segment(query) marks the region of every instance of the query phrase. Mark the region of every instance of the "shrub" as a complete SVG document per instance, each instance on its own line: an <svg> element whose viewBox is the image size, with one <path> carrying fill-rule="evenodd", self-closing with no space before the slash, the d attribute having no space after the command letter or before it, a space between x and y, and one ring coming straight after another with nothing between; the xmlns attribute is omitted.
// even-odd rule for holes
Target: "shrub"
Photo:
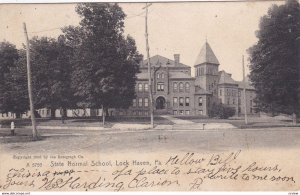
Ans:
<svg viewBox="0 0 300 195"><path fill-rule="evenodd" d="M214 104L209 108L208 113L209 117L214 118L229 119L227 118L231 117L235 115L235 109L231 107L223 105L224 104Z"/></svg>

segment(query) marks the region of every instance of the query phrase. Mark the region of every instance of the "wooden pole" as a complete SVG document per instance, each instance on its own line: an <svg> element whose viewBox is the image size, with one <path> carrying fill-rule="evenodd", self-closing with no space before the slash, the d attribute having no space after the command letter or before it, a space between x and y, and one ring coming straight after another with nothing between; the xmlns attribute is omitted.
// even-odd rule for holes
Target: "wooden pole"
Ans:
<svg viewBox="0 0 300 195"><path fill-rule="evenodd" d="M152 5L153 4L147 4L146 2L146 6L142 9L146 9L145 22L145 29L146 47L147 55L148 73L148 83L149 99L150 113L151 123L151 127L154 128L154 121L153 104L153 100L152 85L151 74L150 57L149 50L148 33L148 7Z"/></svg>
<svg viewBox="0 0 300 195"><path fill-rule="evenodd" d="M244 104L244 112L245 120L245 124L248 124L247 111L247 105L246 90L246 83L245 74L244 59L244 55L242 56L242 60L243 76L243 88Z"/></svg>
<svg viewBox="0 0 300 195"><path fill-rule="evenodd" d="M26 48L27 66L27 73L28 87L28 91L30 104L30 108L32 127L33 140L37 140L38 138L38 133L37 131L35 118L34 109L33 99L32 90L31 72L30 61L30 51L29 40L27 32L26 25L27 24L23 23L24 32L26 41Z"/></svg>

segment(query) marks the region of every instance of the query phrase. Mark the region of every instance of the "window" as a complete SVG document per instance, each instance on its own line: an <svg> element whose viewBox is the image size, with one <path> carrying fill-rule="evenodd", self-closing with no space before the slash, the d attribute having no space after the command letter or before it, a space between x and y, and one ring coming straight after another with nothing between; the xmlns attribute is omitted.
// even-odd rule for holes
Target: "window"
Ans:
<svg viewBox="0 0 300 195"><path fill-rule="evenodd" d="M199 106L202 106L203 104L203 99L204 98L200 97L199 96L198 101Z"/></svg>
<svg viewBox="0 0 300 195"><path fill-rule="evenodd" d="M139 83L138 86L138 92L142 92L143 91L143 87L142 83Z"/></svg>
<svg viewBox="0 0 300 195"><path fill-rule="evenodd" d="M230 99L228 97L227 101L227 105L231 104L230 103Z"/></svg>
<svg viewBox="0 0 300 195"><path fill-rule="evenodd" d="M144 85L144 91L147 92L148 92L149 88L148 90L148 84L146 82Z"/></svg>
<svg viewBox="0 0 300 195"><path fill-rule="evenodd" d="M177 92L178 86L178 85L175 81L173 84L173 91L176 92Z"/></svg>
<svg viewBox="0 0 300 195"><path fill-rule="evenodd" d="M239 98L241 95L241 91L239 91L238 94Z"/></svg>
<svg viewBox="0 0 300 195"><path fill-rule="evenodd" d="M200 75L203 75L204 73L204 68L202 68L204 67L200 68Z"/></svg>
<svg viewBox="0 0 300 195"><path fill-rule="evenodd" d="M157 73L157 79L161 78L160 77L160 73Z"/></svg>
<svg viewBox="0 0 300 195"><path fill-rule="evenodd" d="M164 73L161 73L161 78L164 79Z"/></svg>
<svg viewBox="0 0 300 195"><path fill-rule="evenodd" d="M178 111L177 110L173 110L173 114L176 115L178 115Z"/></svg>
<svg viewBox="0 0 300 195"><path fill-rule="evenodd" d="M149 103L148 98L144 98L144 106L147 107L148 107Z"/></svg>
<svg viewBox="0 0 300 195"><path fill-rule="evenodd" d="M133 111L132 114L134 117L136 115L136 111Z"/></svg>
<svg viewBox="0 0 300 195"><path fill-rule="evenodd" d="M183 110L179 110L179 115L184 115L184 111Z"/></svg>
<svg viewBox="0 0 300 195"><path fill-rule="evenodd" d="M189 106L189 99L190 101L189 97L186 97L185 100L185 106Z"/></svg>
<svg viewBox="0 0 300 195"><path fill-rule="evenodd" d="M235 105L235 98L232 99L232 104Z"/></svg>
<svg viewBox="0 0 300 195"><path fill-rule="evenodd" d="M135 103L137 103L135 98L134 100L133 98L133 104L132 102L133 107L136 107L137 104Z"/></svg>
<svg viewBox="0 0 300 195"><path fill-rule="evenodd" d="M185 113L185 115L189 115L190 114L190 110L186 110Z"/></svg>
<svg viewBox="0 0 300 195"><path fill-rule="evenodd" d="M179 92L183 92L184 85L182 84L184 83L179 83Z"/></svg>
<svg viewBox="0 0 300 195"><path fill-rule="evenodd" d="M185 84L185 88L186 92L190 92L190 85L187 81Z"/></svg>
<svg viewBox="0 0 300 195"><path fill-rule="evenodd" d="M139 107L142 107L143 103L142 98L138 98L138 103Z"/></svg>
<svg viewBox="0 0 300 195"><path fill-rule="evenodd" d="M142 111L138 111L138 115L141 116L143 115L143 112Z"/></svg>
<svg viewBox="0 0 300 195"><path fill-rule="evenodd" d="M173 97L173 106L177 106L178 102L178 98L177 97Z"/></svg>
<svg viewBox="0 0 300 195"><path fill-rule="evenodd" d="M147 116L149 115L149 112L148 111L144 111L144 115Z"/></svg>
<svg viewBox="0 0 300 195"><path fill-rule="evenodd" d="M227 91L227 96L230 96L230 92L228 88Z"/></svg>
<svg viewBox="0 0 300 195"><path fill-rule="evenodd" d="M50 115L50 109L47 109L47 115Z"/></svg>
<svg viewBox="0 0 300 195"><path fill-rule="evenodd" d="M253 101L254 100L250 100L250 107L252 107Z"/></svg>
<svg viewBox="0 0 300 195"><path fill-rule="evenodd" d="M183 106L184 104L184 99L185 98L181 97L179 99L179 106Z"/></svg>
<svg viewBox="0 0 300 195"><path fill-rule="evenodd" d="M164 91L164 83L160 82L158 83L157 84L157 91Z"/></svg>
<svg viewBox="0 0 300 195"><path fill-rule="evenodd" d="M203 110L200 110L198 111L200 115L203 115Z"/></svg>

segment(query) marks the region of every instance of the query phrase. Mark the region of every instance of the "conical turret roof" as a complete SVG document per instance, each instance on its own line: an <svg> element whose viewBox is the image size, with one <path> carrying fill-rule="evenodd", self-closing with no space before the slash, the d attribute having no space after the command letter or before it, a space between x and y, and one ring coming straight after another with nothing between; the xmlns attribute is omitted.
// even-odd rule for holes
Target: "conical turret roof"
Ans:
<svg viewBox="0 0 300 195"><path fill-rule="evenodd" d="M209 44L207 43L209 42L206 42L199 53L195 62L195 66L198 65L205 63L207 63L219 65L219 62L211 48Z"/></svg>

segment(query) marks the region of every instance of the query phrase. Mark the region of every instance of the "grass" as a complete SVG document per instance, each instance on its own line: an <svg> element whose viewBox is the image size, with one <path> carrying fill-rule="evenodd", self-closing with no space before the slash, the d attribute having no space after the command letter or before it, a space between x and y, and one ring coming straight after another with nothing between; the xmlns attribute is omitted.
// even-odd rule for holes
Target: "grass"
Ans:
<svg viewBox="0 0 300 195"><path fill-rule="evenodd" d="M63 124L60 118L53 119L47 118L40 118L36 119L36 121L37 125L48 126L56 126L54 125L61 126L102 126L102 118L100 117L88 117L84 118L67 118ZM150 117L136 117L122 116L114 117L116 116L106 117L106 122L105 126L110 127L117 123L130 124L130 123L141 124L149 124L150 122ZM5 120L0 120L0 124L2 128L10 128L10 125L13 120L14 122L16 127L20 127L29 126L31 125L31 120L29 119L3 119ZM156 124L165 125L172 125L173 123L169 120L159 116L155 116L154 120Z"/></svg>

